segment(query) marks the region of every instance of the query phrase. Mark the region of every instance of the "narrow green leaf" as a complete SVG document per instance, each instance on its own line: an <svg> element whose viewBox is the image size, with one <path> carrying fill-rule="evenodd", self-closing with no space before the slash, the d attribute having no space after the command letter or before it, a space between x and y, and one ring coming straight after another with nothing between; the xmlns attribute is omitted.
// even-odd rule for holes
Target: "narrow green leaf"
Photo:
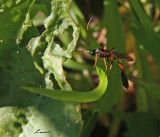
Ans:
<svg viewBox="0 0 160 137"><path fill-rule="evenodd" d="M143 43L147 45L154 43L152 44L156 44L151 40L150 42L150 36L146 37L145 33L144 32L143 34L144 30L143 28L140 32L135 29L132 28L132 32L134 32L134 34L138 42L137 41L136 50L136 62L138 73L138 78L146 82L152 83L155 82L152 71L151 70L149 63L147 59L147 55L144 46L139 43L141 40L146 43ZM146 89L143 87L141 87L137 86L137 101L138 111L146 112L150 110L152 110L156 115L157 111L157 101L154 97L150 95L151 91L150 92L146 92Z"/></svg>
<svg viewBox="0 0 160 137"><path fill-rule="evenodd" d="M149 92L150 95L154 97L154 99L156 99L160 100L160 86L152 82L151 84L151 82L137 81L137 84L141 87L142 87L148 92Z"/></svg>
<svg viewBox="0 0 160 137"><path fill-rule="evenodd" d="M147 28L152 31L153 31L152 25L145 13L143 8L142 7L141 3L139 2L141 1L136 0L132 1L134 0L127 0L129 1L131 6L136 13L136 14L138 17L138 18L143 25L143 27L144 25L146 29Z"/></svg>
<svg viewBox="0 0 160 137"><path fill-rule="evenodd" d="M158 8L160 9L160 1L158 0L154 0L155 3Z"/></svg>
<svg viewBox="0 0 160 137"><path fill-rule="evenodd" d="M116 3L116 1L112 0L106 0L104 1L105 11L104 10L105 14L104 13L105 18L104 25L107 29L107 49L112 49L114 46L116 51L124 53L125 53L125 45L124 34L121 20ZM109 84L107 90L108 91L106 95L105 93L103 96L95 105L96 108L106 112L107 111L111 110L112 107L115 103L120 95L120 93L122 90L122 82L120 72L120 68L116 61L114 64L109 76ZM109 70L109 67L108 68Z"/></svg>
<svg viewBox="0 0 160 137"><path fill-rule="evenodd" d="M90 137L90 135L96 123L99 113L97 110L93 110L90 115L89 114L87 118L86 119L86 123L85 121L83 129L80 136L81 137Z"/></svg>
<svg viewBox="0 0 160 137"><path fill-rule="evenodd" d="M74 91L75 92L70 91L66 92L68 91L51 90L43 88L31 87L23 87L21 88L31 92L40 94L41 95L46 96L53 99L64 100L72 101L77 102L90 102L98 100L105 92L108 84L107 78L105 72L103 72L103 70L97 67L97 72L100 78L100 82L98 86L98 87L91 91L82 92L78 92Z"/></svg>
<svg viewBox="0 0 160 137"><path fill-rule="evenodd" d="M153 77L151 74L151 70L149 69L149 65L146 57L146 53L145 53L143 48L142 47L144 46L140 45L136 45L136 62L138 73L138 78L144 80L149 80L149 75L151 75L153 79ZM146 92L145 92L144 88L137 86L137 110L140 112L147 112L149 108L148 108L149 106ZM141 46L141 48L139 47Z"/></svg>
<svg viewBox="0 0 160 137"><path fill-rule="evenodd" d="M128 129L126 133L125 131L125 137L136 137L134 136L141 137L145 136L147 137L158 136L160 133L159 128L158 124L159 125L157 120L155 116L154 117L152 112L141 112L127 113L120 111L115 110L111 112L114 114L114 115L119 117L125 121L127 125L127 129Z"/></svg>
<svg viewBox="0 0 160 137"><path fill-rule="evenodd" d="M136 114L132 114L128 116L125 117L127 118L125 118L128 124L127 123L128 127L128 134L127 132L126 136L134 137L138 136L136 137L152 137L159 136L160 132L159 131L158 125L156 119L155 120L151 113L134 113Z"/></svg>
<svg viewBox="0 0 160 137"><path fill-rule="evenodd" d="M150 21L146 15L143 9L138 0L129 0L131 6L136 15L134 16L138 17L136 24L134 24L135 26L134 25L132 29L131 29L134 35L139 42L139 43L143 45L145 49L147 49L150 54L155 58L157 62L159 62L160 54L159 55L160 46L158 46L160 42L160 37L154 30Z"/></svg>
<svg viewBox="0 0 160 137"><path fill-rule="evenodd" d="M158 63L159 61L160 56L159 51L160 47L158 46L160 42L160 38L155 34L150 33L148 30L149 29L147 29L140 24L136 24L138 25L138 27L132 26L131 29L132 32L134 36L135 36L137 41L144 46L145 50L146 48L148 52L155 58Z"/></svg>

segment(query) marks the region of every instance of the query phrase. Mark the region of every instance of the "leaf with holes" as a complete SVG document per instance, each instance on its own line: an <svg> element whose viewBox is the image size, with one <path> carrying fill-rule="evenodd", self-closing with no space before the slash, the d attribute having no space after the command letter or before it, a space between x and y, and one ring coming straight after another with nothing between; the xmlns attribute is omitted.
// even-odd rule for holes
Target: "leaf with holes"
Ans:
<svg viewBox="0 0 160 137"><path fill-rule="evenodd" d="M53 88L52 84L54 84L50 79L50 75L53 74L58 84L61 89L70 90L71 90L71 86L67 83L64 72L62 67L63 63L66 59L67 58L71 58L72 56L72 52L75 48L79 35L79 30L72 20L69 13L71 1L59 0L52 2L52 14L45 20L45 24L44 24L46 29L42 34L40 37L35 38L30 41L28 48L32 55L35 61L34 61L37 68L38 69L39 69L41 73L45 74L46 84L48 88Z"/></svg>
<svg viewBox="0 0 160 137"><path fill-rule="evenodd" d="M30 12L30 8L31 8L35 0L15 1L10 0L0 6L2 6L0 20L1 27L0 38L0 55L0 70L1 74L0 79L1 79L0 88L0 107L1 105L0 112L1 117L0 128L0 136L6 136L10 137L15 136L38 136L41 134L34 134L37 130L41 132L50 132L40 135L43 136L66 136L79 136L83 123L80 111L80 105L76 103L59 101L35 95L20 89L19 87L23 85L32 85L43 86L43 79L33 66L33 61L30 56L28 51L24 48L17 53L16 39L18 35L25 43L21 45L25 45L31 37L27 33L34 34L35 29L26 30L20 30L19 36L17 33L23 23L27 19L26 15ZM79 30L72 20L69 13L71 1L63 0L56 0L52 2L52 11L49 17L47 18L45 23L46 31L40 36L31 40L28 47L32 48L28 50L32 53L36 66L45 76L47 88L51 88L54 83L52 81L57 80L60 89L71 90L70 85L66 81L64 72L62 66L63 62L66 58L70 58L75 47L79 34ZM26 35L24 40L22 35ZM67 35L70 37L63 37Z"/></svg>

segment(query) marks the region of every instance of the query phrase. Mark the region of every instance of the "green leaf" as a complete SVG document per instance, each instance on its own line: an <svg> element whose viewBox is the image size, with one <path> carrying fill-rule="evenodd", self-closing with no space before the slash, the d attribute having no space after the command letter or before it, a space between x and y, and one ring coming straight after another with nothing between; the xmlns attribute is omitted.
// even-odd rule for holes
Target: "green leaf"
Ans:
<svg viewBox="0 0 160 137"><path fill-rule="evenodd" d="M77 41L79 37L80 30L79 29L75 24L70 15L70 11L71 1L65 0L56 0L51 2L51 13L45 20L44 25L46 30L39 37L35 38L34 38L29 42L28 49L32 56L34 60L34 63L36 67L45 77L46 90L51 90L54 88L59 88L67 93L72 90L68 82L67 82L65 73L63 69L63 63L67 58L71 58L72 57L72 53L75 48ZM83 125L82 120L80 116L80 111L78 111L75 115L75 111L78 107L79 109L79 104L76 104L72 102L66 102L54 100L53 101L52 105L53 111L57 109L61 108L60 111L55 112L54 114L58 116L62 109L65 112L60 115L62 120L60 122L59 119L52 121L53 126L57 125L57 131L54 127L53 130L53 131L57 134L53 136L60 136L61 132L63 136L77 136L80 134L82 123ZM74 121L75 119L79 119L74 123L78 126L69 126L70 130L67 131L66 121L69 117L69 121ZM61 125L65 125L65 130L63 133L63 129ZM70 116L66 113L69 109ZM59 120L59 125L54 124L58 122Z"/></svg>
<svg viewBox="0 0 160 137"><path fill-rule="evenodd" d="M60 88L64 90L71 90L70 86L66 80L62 65L66 58L70 58L72 57L72 53L75 48L79 35L79 29L74 23L70 15L70 5L71 1L69 2L65 0L58 0L52 2L52 13L45 21L45 25L46 31L40 36L31 40L29 44L28 48L32 55L35 61L36 68L39 69L42 74L45 74L45 76L47 88L53 88L54 84L50 79L51 74L53 74ZM60 44L55 41L56 38L59 38L61 42Z"/></svg>
<svg viewBox="0 0 160 137"><path fill-rule="evenodd" d="M155 81L149 63L147 59L147 55L145 49L148 49L149 51L155 57L157 57L154 59L158 59L160 57L158 51L158 47L154 47L154 46L158 46L159 40L160 40L159 37L154 31L148 19L142 10L143 9L139 7L139 3L134 3L132 0L131 4L135 4L136 5L132 5L136 11L136 14L137 12L139 18L141 18L140 23L135 24L138 26L132 26L131 29L137 41L136 50L136 62L138 73L138 78L145 82L150 83L154 83ZM147 89L147 90L145 88L141 86L137 86L137 101L138 111L146 112L150 110L151 110L156 116L158 112L157 106L158 108L157 101L152 95L151 97L152 90ZM137 9L133 6L137 5L138 7ZM146 20L148 20L145 25L145 19ZM146 92L148 90L149 92ZM144 21L142 21L143 19ZM151 48L149 49L147 48Z"/></svg>
<svg viewBox="0 0 160 137"><path fill-rule="evenodd" d="M93 67L87 64L81 63L79 63L75 61L72 59L67 59L69 60L65 61L63 65L68 68L70 69L82 71L84 69L86 69L90 71L93 70Z"/></svg>
<svg viewBox="0 0 160 137"><path fill-rule="evenodd" d="M104 24L107 29L107 49L112 49L114 46L116 51L124 53L125 53L125 45L124 34L121 20L116 3L116 1L106 0L104 1L105 11L105 19ZM114 62L114 64L109 76L109 80L107 91L109 91L110 92L106 92L99 101L95 104L95 108L99 109L104 112L109 111L110 111L112 107L115 103L119 97L122 90L122 84L120 72L120 68L117 63L118 62ZM109 70L109 67L108 68Z"/></svg>
<svg viewBox="0 0 160 137"><path fill-rule="evenodd" d="M137 42L136 49L136 64L138 72L138 79L140 79L147 82L154 82L153 73L152 75L151 69L149 65L149 63L147 59L147 54L146 54L144 49L142 45L138 45L138 44ZM144 87L137 86L137 107L138 111L145 112L146 112L150 109L149 106L150 106L149 104L149 100L151 100L151 98L144 88ZM153 99L152 101L154 101Z"/></svg>
<svg viewBox="0 0 160 137"><path fill-rule="evenodd" d="M27 43L32 39L30 38L37 37L39 34L38 29L35 27L30 19L30 15L29 12L26 16L26 18L18 34L17 39L17 44L21 47L25 47L29 44Z"/></svg>
<svg viewBox="0 0 160 137"><path fill-rule="evenodd" d="M133 0L127 0L129 1L132 8L136 13L137 16L139 20L143 25L146 29L147 28L151 31L153 31L152 25L145 13L143 7L142 9L142 5L141 5L140 1L136 0L132 1Z"/></svg>
<svg viewBox="0 0 160 137"><path fill-rule="evenodd" d="M127 126L127 131L124 136L126 137L130 136L128 137L134 137L136 136L141 137L145 136L147 137L158 136L159 133L160 135L159 127L158 129L159 125L158 127L159 124L157 120L158 120L154 115L153 117L153 113L151 111L147 112L136 112L128 113L117 110L113 110L112 113L114 115L119 117L125 121Z"/></svg>
<svg viewBox="0 0 160 137"><path fill-rule="evenodd" d="M158 0L154 0L155 3L158 8L160 9L160 1Z"/></svg>
<svg viewBox="0 0 160 137"><path fill-rule="evenodd" d="M43 88L31 87L21 87L24 89L31 92L40 94L41 95L46 96L53 99L64 100L72 101L77 102L90 102L98 100L105 92L108 84L107 79L105 72L103 72L103 70L97 67L97 72L100 78L100 82L98 86L98 87L91 91L82 92L78 92L74 91L75 92L70 91L66 92L68 91L51 90Z"/></svg>
<svg viewBox="0 0 160 137"><path fill-rule="evenodd" d="M139 26L137 27L133 26L132 25L131 30L136 39L140 44L144 46L145 50L146 48L148 52L155 58L157 62L159 62L159 58L160 58L159 52L158 52L160 48L159 47L160 39L156 34L150 33L148 29L147 29L143 26L140 24L136 24Z"/></svg>
<svg viewBox="0 0 160 137"><path fill-rule="evenodd" d="M1 74L0 79L1 83L0 84L0 113L1 117L0 124L0 136L6 137L20 136L24 136L28 137L33 136L35 131L39 129L43 132L50 131L50 133L44 135L45 137L50 136L67 136L65 137L75 136L73 137L79 136L80 132L82 129L83 122L81 117L80 108L79 104L68 102L57 101L48 98L37 96L33 94L20 89L21 85L29 85L44 86L43 78L36 70L33 65L33 61L29 53L25 48L21 49L17 52L18 47L16 44L17 33L26 18L27 13L29 13L30 9L35 1L28 0L24 1L14 1L10 0L8 1L3 1L2 6L1 4L0 21L1 28L0 35L0 72ZM60 5L69 5L68 1L64 2L59 0ZM26 32L29 30L25 30L27 40L31 39ZM32 28L29 33L35 33ZM73 40L75 46L76 44L76 40ZM69 17L69 8L67 12ZM57 12L53 12L52 15ZM69 50L73 48L71 46ZM47 70L43 71L47 73ZM24 36L21 40L23 41ZM60 16L64 14L59 14ZM69 89L71 87L68 85ZM56 7L59 9L60 7ZM65 7L61 7L63 9ZM36 135L39 136L39 134Z"/></svg>
<svg viewBox="0 0 160 137"><path fill-rule="evenodd" d="M70 136L78 137L82 128L82 119L80 116L78 117L80 110L80 108L76 103L75 106L71 103L57 102L57 101L45 98L41 98L37 97L39 98L33 98L36 99L34 104L34 99L29 106L23 107L13 107L7 106L0 109L1 118L0 127L0 136L3 137L24 136L29 137L36 136L36 137L40 136L51 137L51 136L58 137L61 135L67 137L72 137ZM34 134L39 128L41 132L48 132L50 133L38 133ZM32 98L32 96L29 97Z"/></svg>
<svg viewBox="0 0 160 137"><path fill-rule="evenodd" d="M141 122L146 124L141 124L141 127L138 128L146 131L150 130L154 133L158 132L158 129L152 128L156 123L156 119L152 119L155 118L159 119L159 115L160 113L159 108L159 104L158 95L156 98L154 94L158 92L158 87L153 87L152 83L156 83L155 82L152 71L151 70L149 62L148 62L146 50L159 62L160 55L159 54L159 49L160 38L157 33L154 32L153 28L151 23L145 14L142 5L140 5L140 2L136 0L134 1L129 0L130 3L134 11L136 18L137 16L137 21L133 22L135 23L131 28L131 30L135 37L137 41L137 44L135 48L136 50L136 65L138 72L138 77L137 75L138 80L136 80L137 98L137 108L138 112L147 112L142 114L145 116L137 114L136 114L132 116L135 117L138 115L138 119L134 119L134 124L131 124L133 121L128 121L129 123L127 124L138 127L140 125L139 121L140 117L143 118ZM138 131L134 131L137 135L134 134L133 131L129 133L133 136L154 136L148 132L144 135L144 133L137 130ZM147 129L146 130L146 125L153 125ZM146 117L146 115L149 115L149 118ZM133 127L129 127L130 129L132 128L133 130ZM143 121L147 121L146 123Z"/></svg>
<svg viewBox="0 0 160 137"><path fill-rule="evenodd" d="M89 137L96 123L97 119L99 115L99 111L95 110L91 111L92 112L88 111L90 112L87 111L87 115L86 113L82 114L86 116L83 116L86 118L84 119L85 121L83 129L81 133L80 137Z"/></svg>
<svg viewBox="0 0 160 137"><path fill-rule="evenodd" d="M160 47L158 46L160 42L160 37L154 30L150 21L146 15L143 9L138 0L129 0L131 6L136 15L134 16L138 17L137 21L136 22L132 28L132 32L136 38L139 42L139 43L143 45L145 49L147 49L148 52L155 58L158 63L159 61L160 55L159 53Z"/></svg>
<svg viewBox="0 0 160 137"><path fill-rule="evenodd" d="M25 105L28 103L32 102L31 100L36 96L30 97L26 100L23 98L27 98L30 94L26 93L22 93L19 87L20 87L21 84L26 84L40 85L42 84L42 80L40 76L33 67L32 63L33 63L31 58L27 56L29 56L29 54L26 49L20 50L18 53L18 47L16 44L16 39L18 30L24 21L28 11L29 11L34 2L33 0L28 0L23 2L21 1L13 2L12 0L10 1L3 1L1 4L0 23L1 27L0 36L1 41L0 46L0 71L1 75L0 94L1 94L0 98L1 102L0 101L0 106L17 105L21 104L21 106ZM33 75L34 79L30 77L32 77Z"/></svg>
<svg viewBox="0 0 160 137"><path fill-rule="evenodd" d="M71 9L71 14L73 18L76 23L76 25L77 23L80 28L81 32L81 34L83 39L86 40L87 36L86 27L87 27L87 23L84 16L81 11L77 4L76 4L75 0L72 2Z"/></svg>
<svg viewBox="0 0 160 137"><path fill-rule="evenodd" d="M18 1L17 2L12 0L8 1L1 1L1 5L0 6L1 10L0 15L0 31L1 29L0 38L0 63L1 67L5 66L7 61L6 55L7 57L9 52L8 50L10 47L10 51L12 51L16 49L17 48L16 41L17 34L18 30L24 21L28 11L29 11L32 6L34 2L34 0Z"/></svg>
<svg viewBox="0 0 160 137"><path fill-rule="evenodd" d="M128 134L127 132L126 136L134 137L138 136L139 137L150 137L159 136L160 132L159 133L158 125L156 119L155 120L151 113L135 113L130 115L125 118L127 122L128 130Z"/></svg>
<svg viewBox="0 0 160 137"><path fill-rule="evenodd" d="M149 92L150 95L154 97L154 99L156 99L160 100L160 86L155 83L152 82L151 84L151 82L137 81L137 85L141 87L142 89L142 86L145 90L145 91Z"/></svg>
<svg viewBox="0 0 160 137"><path fill-rule="evenodd" d="M7 30L8 33L1 33L0 37L3 42L1 43L4 45L8 45L9 47L9 39L14 41L16 39L16 35L17 31L21 25L23 21L24 21L28 11L29 11L34 2L34 0L29 0L16 2L11 0L10 1L4 2L2 2L0 16L0 26L1 32L5 32ZM6 24L4 22L5 20Z"/></svg>

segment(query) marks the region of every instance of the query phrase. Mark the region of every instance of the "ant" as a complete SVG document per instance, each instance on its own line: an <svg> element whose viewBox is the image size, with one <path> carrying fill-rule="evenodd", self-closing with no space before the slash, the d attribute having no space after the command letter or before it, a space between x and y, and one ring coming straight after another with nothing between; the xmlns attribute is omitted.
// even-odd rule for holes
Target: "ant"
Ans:
<svg viewBox="0 0 160 137"><path fill-rule="evenodd" d="M124 67L118 59L120 59L128 61L133 61L133 57L132 59L129 55L123 53L115 52L113 47L111 50L107 50L106 45L104 46L104 50L103 48L93 49L91 50L90 42L89 33L88 35L88 30L90 23L92 19L92 16L88 22L87 27L87 34L89 47L90 51L81 51L84 52L90 52L92 56L95 56L95 60L94 67L95 68L97 62L97 58L101 58L103 59L105 64L106 70L107 72L107 66L106 61L111 62L110 68L108 74L109 76L110 71L112 68L113 64L113 60L117 60L116 61L119 65L121 69L121 76L123 84L124 87L127 88L129 87L128 79L127 78Z"/></svg>

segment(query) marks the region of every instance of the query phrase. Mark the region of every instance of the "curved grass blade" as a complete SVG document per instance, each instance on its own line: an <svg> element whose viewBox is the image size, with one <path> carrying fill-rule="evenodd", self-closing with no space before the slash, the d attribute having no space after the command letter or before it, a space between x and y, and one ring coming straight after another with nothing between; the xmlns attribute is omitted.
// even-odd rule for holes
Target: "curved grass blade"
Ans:
<svg viewBox="0 0 160 137"><path fill-rule="evenodd" d="M100 81L98 87L91 91L83 92L76 92L68 91L52 90L43 88L31 87L23 87L21 88L31 92L40 94L44 96L46 96L53 99L64 100L68 101L83 102L90 102L98 100L105 92L107 87L108 83L107 77L104 71L101 69L97 67L97 72L100 78Z"/></svg>

